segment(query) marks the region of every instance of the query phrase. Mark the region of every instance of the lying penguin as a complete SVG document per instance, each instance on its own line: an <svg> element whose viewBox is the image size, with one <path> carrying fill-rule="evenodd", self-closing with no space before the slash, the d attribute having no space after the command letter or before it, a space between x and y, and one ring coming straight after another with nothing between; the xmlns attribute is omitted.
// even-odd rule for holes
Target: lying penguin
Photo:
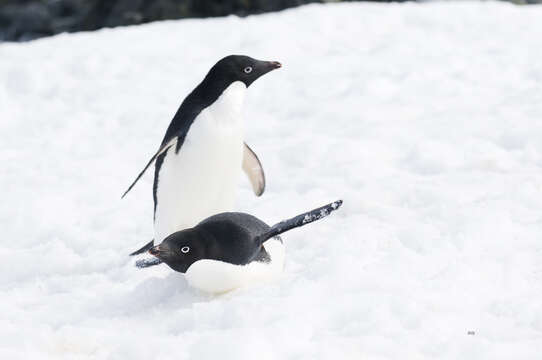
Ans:
<svg viewBox="0 0 542 360"><path fill-rule="evenodd" d="M184 273L189 285L203 291L213 293L223 293L257 281L259 282L273 279L281 273L284 265L285 252L282 240L278 235L290 230L323 218L342 205L342 200L337 201L281 222L271 227L254 216L244 213L231 212L214 215L202 221L194 227L173 233L164 239L159 245L152 247L148 252L157 258L146 260L138 260L135 265L142 268L165 263L174 270Z"/></svg>
<svg viewBox="0 0 542 360"><path fill-rule="evenodd" d="M209 71L203 80L183 101L172 120L157 151L122 196L123 198L134 186L154 161L155 165L153 190L154 210L154 239L133 254L143 253L170 234L183 229L195 226L199 221L217 213L233 210L238 177L241 169L247 174L255 194L259 196L264 192L265 178L262 166L257 156L244 141L243 103L247 89L251 84L262 76L282 66L278 61L263 61L240 55L230 55L217 62Z"/></svg>

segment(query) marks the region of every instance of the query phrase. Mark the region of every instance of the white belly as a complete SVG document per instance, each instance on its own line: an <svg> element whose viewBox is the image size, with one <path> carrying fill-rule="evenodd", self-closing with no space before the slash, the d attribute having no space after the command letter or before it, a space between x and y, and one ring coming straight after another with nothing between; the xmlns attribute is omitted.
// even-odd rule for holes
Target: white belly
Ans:
<svg viewBox="0 0 542 360"><path fill-rule="evenodd" d="M275 239L271 239L263 244L270 257L271 261L267 263L255 261L246 265L237 265L215 260L200 260L192 264L184 274L190 286L209 293L222 293L255 283L259 283L271 281L277 279L283 271L285 256L285 249L283 243Z"/></svg>
<svg viewBox="0 0 542 360"><path fill-rule="evenodd" d="M194 226L207 217L222 212L234 210L235 197L238 178L242 165L244 132L241 109L246 88L242 82L234 82L214 104L202 111L191 126L179 153L175 154L174 146L169 149L160 169L157 191L157 202L154 225L155 231L155 243L159 243L167 236L177 231Z"/></svg>

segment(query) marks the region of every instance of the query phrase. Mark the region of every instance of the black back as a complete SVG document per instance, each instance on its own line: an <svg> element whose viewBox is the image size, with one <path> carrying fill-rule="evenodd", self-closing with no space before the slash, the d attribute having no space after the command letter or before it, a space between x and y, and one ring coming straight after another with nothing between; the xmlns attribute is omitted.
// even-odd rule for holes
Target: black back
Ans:
<svg viewBox="0 0 542 360"><path fill-rule="evenodd" d="M210 217L199 223L195 228L213 238L221 245L209 253L210 259L220 260L238 265L244 265L253 261L265 261L269 260L269 256L265 250L261 243L257 243L257 239L260 234L267 232L270 228L266 223L251 215L243 213L232 212L218 214Z"/></svg>

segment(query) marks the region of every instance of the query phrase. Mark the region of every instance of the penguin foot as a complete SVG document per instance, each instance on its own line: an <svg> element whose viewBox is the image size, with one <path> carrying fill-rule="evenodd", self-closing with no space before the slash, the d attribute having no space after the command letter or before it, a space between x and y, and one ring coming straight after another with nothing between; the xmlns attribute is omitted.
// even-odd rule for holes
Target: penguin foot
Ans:
<svg viewBox="0 0 542 360"><path fill-rule="evenodd" d="M149 259L143 259L136 261L135 266L139 268L144 268L153 266L158 265L163 262L160 259L156 258L151 258Z"/></svg>

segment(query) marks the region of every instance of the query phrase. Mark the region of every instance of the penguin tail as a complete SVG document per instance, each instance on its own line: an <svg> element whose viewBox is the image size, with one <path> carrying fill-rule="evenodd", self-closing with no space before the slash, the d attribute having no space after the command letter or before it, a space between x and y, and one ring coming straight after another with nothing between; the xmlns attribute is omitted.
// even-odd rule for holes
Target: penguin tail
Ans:
<svg viewBox="0 0 542 360"><path fill-rule="evenodd" d="M152 239L152 240L139 249L129 254L129 256L133 256L141 254L148 251L148 250L154 246L154 239Z"/></svg>
<svg viewBox="0 0 542 360"><path fill-rule="evenodd" d="M341 206L343 202L341 199L334 202L286 220L280 222L271 227L267 232L258 236L257 241L261 244L273 237L295 228L303 226L326 217Z"/></svg>

